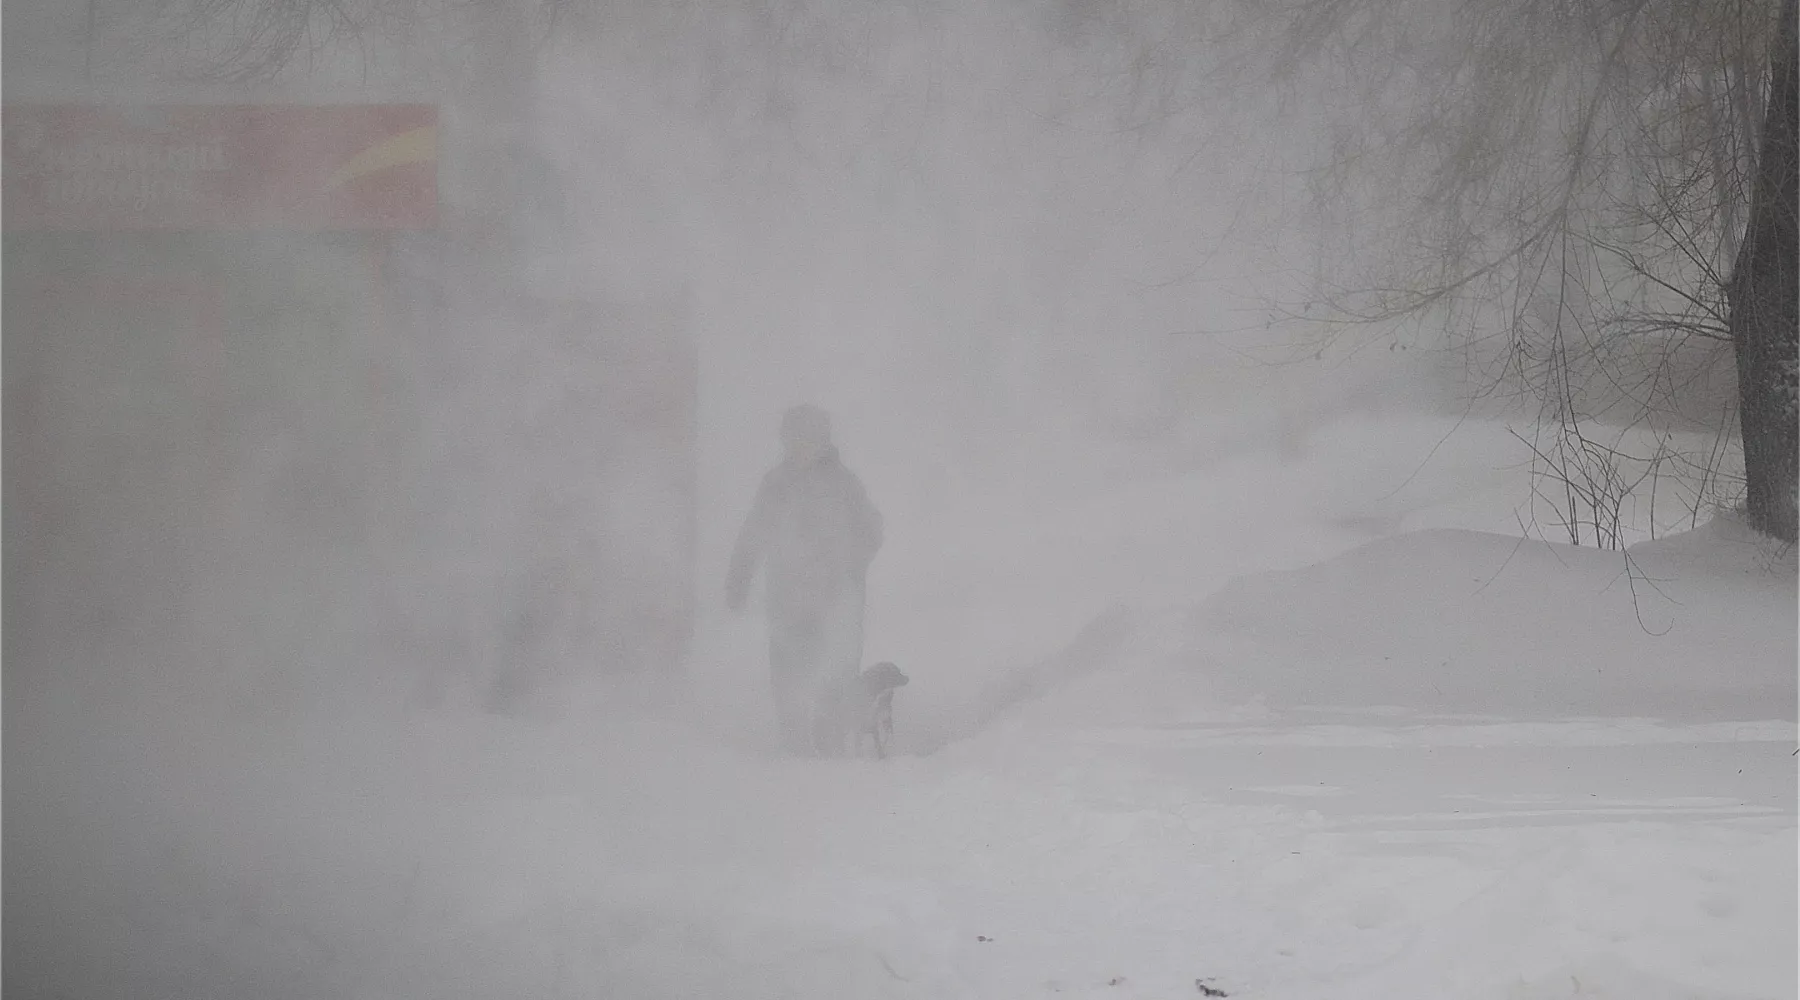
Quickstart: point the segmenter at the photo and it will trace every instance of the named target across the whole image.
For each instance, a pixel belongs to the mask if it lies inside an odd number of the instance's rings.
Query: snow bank
[[[1795,567],[1792,555],[1722,519],[1685,534],[1613,554],[1456,529],[1388,536],[1306,568],[1238,578],[1203,605],[1134,614],[1132,630],[1103,667],[1067,680],[996,727],[939,755],[953,771],[919,825],[955,840],[1005,845],[950,878],[970,922],[998,940],[965,964],[984,995],[1171,996],[1206,974],[1237,997],[1686,1000],[1790,997],[1795,991]],[[1055,869],[1054,885],[1032,883],[1032,868]]]
[[[1716,523],[1686,536],[1615,553],[1470,531],[1434,530],[1386,538],[1309,569],[1238,579],[1196,612],[1191,627],[1223,637],[1195,663],[1234,698],[1257,696],[1288,705],[1386,705],[1509,715],[1623,714],[1685,719],[1795,718],[1796,594],[1793,558],[1754,544],[1728,525]]]

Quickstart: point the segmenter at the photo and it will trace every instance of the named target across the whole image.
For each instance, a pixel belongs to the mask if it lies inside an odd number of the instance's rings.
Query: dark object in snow
[[[1205,979],[1195,979],[1195,985],[1201,994],[1208,997],[1227,997],[1228,993],[1224,990],[1208,985],[1209,981]]]
[[[822,695],[813,721],[814,751],[820,756],[838,756],[848,752],[861,755],[866,745],[876,759],[884,758],[891,743],[893,729],[892,700],[894,690],[909,683],[909,678],[892,663],[883,661],[865,670],[846,688]]]
[[[796,752],[816,743],[821,703],[835,700],[861,673],[864,606],[867,569],[883,542],[883,522],[859,479],[843,465],[832,442],[829,415],[814,406],[795,406],[783,415],[780,432],[784,458],[765,475],[732,553],[726,584],[726,603],[733,611],[745,608],[752,581],[761,575],[768,626],[771,681],[784,742]]]
[[[1117,987],[1127,982],[1125,977],[1120,976],[1118,977],[1114,977],[1108,981],[1107,986]]]
[[[984,935],[977,935],[977,941],[986,943],[987,942],[992,942],[993,939]]]

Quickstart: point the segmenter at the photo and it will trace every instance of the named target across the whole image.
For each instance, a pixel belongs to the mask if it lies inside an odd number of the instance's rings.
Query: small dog
[[[892,699],[894,690],[909,683],[909,678],[892,663],[883,661],[865,670],[848,685],[821,700],[814,727],[814,750],[820,756],[863,755],[866,747],[878,759],[884,758],[891,744],[893,730]]]

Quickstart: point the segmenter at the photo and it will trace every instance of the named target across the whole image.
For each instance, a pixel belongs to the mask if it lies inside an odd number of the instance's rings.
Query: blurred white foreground
[[[1372,426],[1331,431],[1302,462],[1242,458],[1188,471],[1008,474],[890,516],[890,542],[873,579],[869,657],[895,659],[915,678],[895,708],[910,755],[884,762],[784,760],[769,736],[760,633],[747,619],[710,619],[681,690],[621,684],[594,713],[555,728],[456,713],[290,725],[30,712],[13,745],[42,748],[9,766],[8,894],[37,912],[6,927],[8,997],[721,997],[1173,997],[1348,998],[1784,998],[1796,993],[1795,565],[1722,523],[1621,556],[1444,528],[1506,529],[1520,485],[1478,430],[1396,494],[1435,427]]]

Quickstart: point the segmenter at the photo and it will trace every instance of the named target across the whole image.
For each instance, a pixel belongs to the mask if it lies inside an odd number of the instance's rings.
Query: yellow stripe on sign
[[[436,157],[436,125],[419,127],[393,136],[355,155],[336,170],[326,185],[327,190],[334,189],[355,178],[395,166],[435,161]]]

